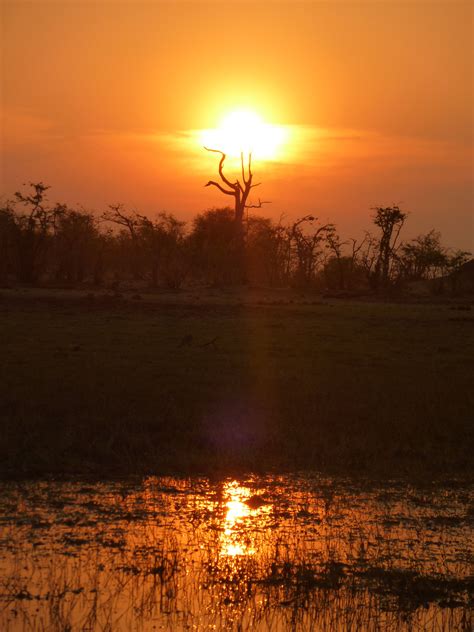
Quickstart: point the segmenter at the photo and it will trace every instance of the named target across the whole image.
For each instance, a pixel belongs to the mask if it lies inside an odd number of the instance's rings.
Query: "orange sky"
[[[473,209],[473,4],[451,0],[436,2],[349,1],[313,2],[215,2],[89,1],[2,1],[2,16],[2,158],[0,195],[9,196],[25,182],[41,180],[52,185],[51,198],[100,210],[117,200],[145,212],[168,210],[187,220],[200,210],[228,202],[216,189],[202,186],[215,174],[216,156],[203,151],[196,141],[196,130],[215,126],[221,117],[238,106],[254,109],[269,123],[285,125],[290,132],[288,144],[276,160],[255,165],[255,179],[263,181],[258,195],[273,202],[262,211],[277,218],[284,212],[289,218],[309,212],[337,223],[346,238],[369,226],[370,206],[397,203],[411,214],[407,235],[439,228],[446,244],[474,250]]]

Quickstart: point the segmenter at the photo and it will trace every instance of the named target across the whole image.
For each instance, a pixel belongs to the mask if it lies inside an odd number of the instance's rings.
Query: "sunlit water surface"
[[[98,484],[43,482],[1,484],[2,510],[0,544],[0,630],[5,631],[47,631],[250,630],[341,630],[472,630],[473,556],[472,542],[474,515],[472,490],[461,482],[418,488],[399,483],[375,486],[305,475],[291,475],[231,480],[152,478],[139,482],[118,482]]]

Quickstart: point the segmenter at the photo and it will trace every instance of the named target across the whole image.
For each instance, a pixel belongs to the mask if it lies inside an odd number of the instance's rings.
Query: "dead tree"
[[[208,151],[221,154],[218,170],[220,178],[223,184],[211,180],[204,186],[216,186],[223,194],[234,197],[234,218],[237,226],[243,234],[243,226],[245,210],[251,208],[261,208],[263,204],[268,203],[259,199],[258,203],[254,204],[248,204],[248,200],[251,190],[262,183],[253,183],[252,162],[252,153],[248,152],[248,160],[246,165],[244,158],[244,152],[241,152],[241,180],[237,179],[232,183],[224,173],[224,163],[227,157],[225,153],[220,150],[204,147]]]

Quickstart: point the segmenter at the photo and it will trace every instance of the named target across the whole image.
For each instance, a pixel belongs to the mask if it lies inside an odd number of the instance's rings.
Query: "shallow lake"
[[[107,631],[198,630],[275,631],[472,630],[474,494],[471,487],[461,481],[420,486],[399,482],[379,484],[296,474],[292,475],[213,480],[206,478],[153,478],[102,483],[28,482],[1,482],[0,581],[0,630],[5,631]]]

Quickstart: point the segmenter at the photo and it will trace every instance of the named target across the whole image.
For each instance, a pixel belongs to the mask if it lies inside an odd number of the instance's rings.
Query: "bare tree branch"
[[[209,181],[205,186],[205,187],[210,186],[215,186],[225,194],[235,196],[235,191],[228,191],[223,188],[220,184],[214,181]]]
[[[218,170],[219,175],[223,183],[229,188],[225,189],[222,185],[215,181],[210,181],[204,186],[214,186],[226,195],[230,195],[234,197],[235,203],[235,221],[241,231],[245,209],[252,208],[261,208],[263,204],[270,203],[267,201],[262,201],[259,199],[258,204],[247,204],[251,189],[260,185],[260,183],[252,184],[253,175],[252,170],[252,153],[248,152],[248,163],[246,167],[245,162],[244,151],[240,152],[240,160],[241,180],[238,179],[233,183],[226,177],[223,171],[226,155],[223,151],[216,149],[203,147],[208,151],[220,154],[220,160]]]
[[[231,189],[236,190],[238,183],[231,183],[226,177],[223,172],[223,166],[226,158],[226,154],[220,150],[211,148],[204,147],[207,151],[221,154],[221,159],[220,159],[218,171],[221,178]]]
[[[258,202],[259,203],[246,205],[245,204],[245,208],[249,209],[252,208],[261,208],[264,204],[268,204],[272,202],[271,201],[267,201],[263,200],[263,201],[259,199]]]

